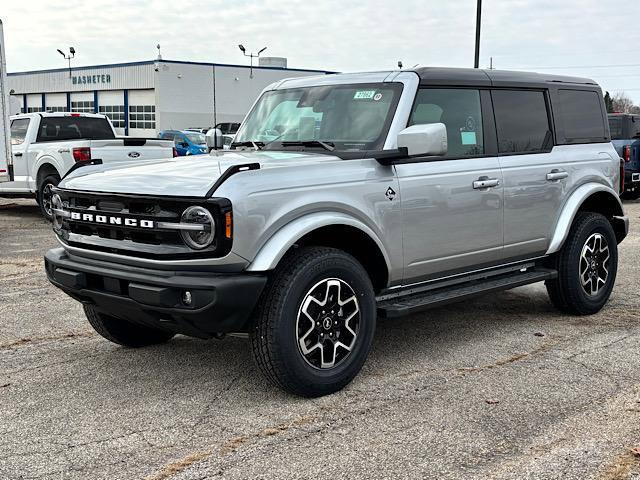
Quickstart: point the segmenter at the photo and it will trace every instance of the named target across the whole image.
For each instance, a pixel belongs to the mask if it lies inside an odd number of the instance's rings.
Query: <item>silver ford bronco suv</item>
[[[470,297],[544,281],[552,303],[563,312],[578,315],[594,314],[607,302],[615,282],[618,258],[617,246],[628,233],[628,220],[619,201],[620,159],[611,143],[602,91],[592,80],[542,74],[472,69],[420,68],[402,71],[333,75],[279,81],[266,89],[252,107],[229,150],[184,159],[147,162],[135,166],[95,165],[76,169],[55,189],[53,227],[60,245],[45,254],[46,273],[52,283],[82,303],[89,322],[105,339],[132,348],[167,342],[176,334],[218,339],[228,333],[247,333],[258,368],[276,385],[299,396],[319,396],[340,390],[356,376],[370,352],[377,317],[398,317]]]

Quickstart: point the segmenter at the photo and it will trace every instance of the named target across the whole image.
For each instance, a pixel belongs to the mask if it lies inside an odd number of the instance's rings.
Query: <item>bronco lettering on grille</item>
[[[70,220],[91,222],[100,224],[117,225],[122,225],[130,227],[154,228],[154,221],[150,220],[140,220],[133,218],[115,216],[105,215],[95,215],[90,213],[70,212]]]

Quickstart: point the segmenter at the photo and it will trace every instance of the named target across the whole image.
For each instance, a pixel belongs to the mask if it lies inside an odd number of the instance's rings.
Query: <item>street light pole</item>
[[[76,52],[75,51],[74,47],[70,47],[69,50],[70,53],[67,56],[62,50],[58,49],[57,48],[58,53],[59,53],[63,56],[65,60],[68,60],[69,76],[70,77],[72,76],[71,63],[71,59],[74,58]]]
[[[250,57],[250,77],[252,80],[253,76],[253,58],[259,58],[261,53],[265,51],[268,47],[264,47],[256,54],[252,53],[247,53],[245,48],[242,44],[238,45],[238,46],[244,56],[249,57]]]
[[[481,19],[482,0],[477,0],[476,24],[475,48],[474,68],[479,68],[480,41]]]

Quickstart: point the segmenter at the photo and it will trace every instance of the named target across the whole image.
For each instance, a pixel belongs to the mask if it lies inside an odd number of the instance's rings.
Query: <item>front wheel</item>
[[[319,247],[307,247],[298,250],[284,259],[274,273],[260,301],[257,318],[251,333],[252,352],[257,366],[272,383],[293,394],[308,397],[322,396],[342,389],[358,374],[370,351],[375,328],[376,308],[373,287],[366,271],[356,259],[344,252],[333,248]]]
[[[60,181],[60,177],[57,175],[49,175],[43,179],[38,189],[37,196],[37,202],[40,208],[42,214],[47,220],[51,221],[53,212],[52,209],[52,189],[58,185]]]
[[[579,315],[587,315],[597,313],[608,300],[614,285],[617,272],[618,253],[616,237],[610,222],[601,213],[581,212],[576,217],[564,245],[557,258],[558,278],[546,282],[547,291],[553,304],[563,312]]]

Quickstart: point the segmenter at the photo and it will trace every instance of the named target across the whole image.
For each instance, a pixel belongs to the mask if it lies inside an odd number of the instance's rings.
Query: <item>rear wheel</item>
[[[84,305],[85,314],[89,322],[96,332],[106,339],[117,344],[128,347],[141,347],[168,342],[174,335],[173,333],[164,331],[141,325],[136,324],[107,315],[96,311],[94,307],[88,305]]]
[[[60,181],[60,176],[53,174],[55,175],[49,175],[43,179],[38,189],[37,196],[37,203],[38,203],[42,214],[47,220],[52,221],[52,189],[58,185]]]
[[[618,257],[616,236],[610,223],[601,213],[581,212],[576,217],[563,247],[557,258],[558,278],[546,282],[547,291],[553,304],[562,311],[578,315],[595,314],[602,308],[609,298],[615,282]]]
[[[375,329],[376,309],[373,287],[366,271],[355,258],[337,249],[322,247],[307,247],[299,250],[283,260],[271,279],[260,301],[257,318],[251,333],[252,352],[257,366],[272,383],[293,394],[309,397],[315,397],[335,392],[347,385],[359,372],[369,353]]]

